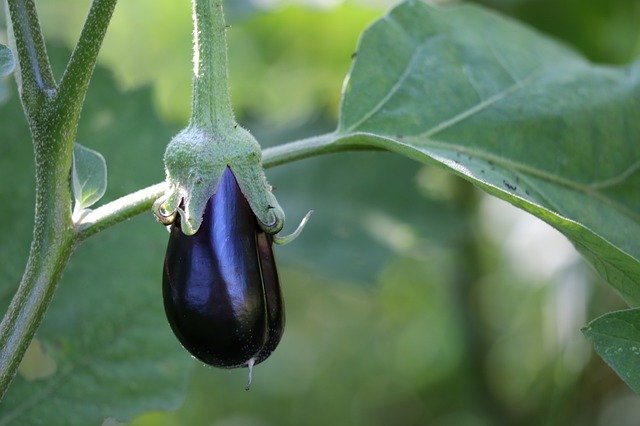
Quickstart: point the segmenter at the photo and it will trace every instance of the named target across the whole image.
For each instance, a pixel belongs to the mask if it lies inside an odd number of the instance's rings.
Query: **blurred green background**
[[[186,401],[176,412],[151,411],[136,417],[131,425],[204,425],[227,426],[290,425],[638,425],[640,402],[594,353],[579,329],[598,315],[624,306],[616,294],[600,281],[563,237],[536,219],[486,195],[446,172],[385,153],[355,153],[311,159],[267,171],[289,219],[288,229],[311,208],[316,212],[299,240],[277,250],[287,309],[287,330],[277,351],[254,371],[253,390],[245,393],[246,370],[222,371],[193,363],[170,334],[161,309],[160,272],[167,233],[147,214],[89,240],[73,259],[38,336],[46,354],[27,360],[5,402],[9,424],[18,424],[25,409],[37,413],[36,404],[20,405],[22,392],[36,394],[57,375],[66,374],[41,400],[60,400],[58,410],[81,410],[82,394],[72,405],[67,397],[87,383],[87,370],[106,394],[100,401],[129,399],[129,390],[103,384],[106,376],[126,383],[128,370],[92,370],[90,362],[79,362],[76,352],[101,351],[112,342],[105,331],[121,313],[147,304],[145,329],[109,332],[134,345],[117,356],[146,359],[150,353],[172,359],[189,374]],[[228,2],[232,96],[239,119],[266,147],[333,129],[337,117],[341,83],[348,69],[359,33],[390,6],[392,1],[289,0],[232,0]],[[166,141],[187,121],[190,99],[190,9],[187,0],[120,0],[79,128],[78,141],[105,154],[109,170],[107,201],[163,179],[161,158]],[[510,15],[566,42],[595,62],[624,64],[640,56],[640,0],[484,0],[477,2]],[[0,227],[0,277],[4,284],[0,293],[5,307],[24,267],[29,242],[33,201],[32,152],[12,81],[0,82],[0,125],[0,197],[7,219]],[[58,76],[78,34],[89,3],[85,0],[41,0],[37,2]],[[173,372],[178,395],[181,388],[180,372]],[[118,424],[117,419],[105,418],[104,424]],[[140,411],[134,403],[123,411]],[[172,398],[175,406],[182,404],[180,396]],[[148,388],[161,387],[150,378]],[[146,337],[153,327],[153,345]]]

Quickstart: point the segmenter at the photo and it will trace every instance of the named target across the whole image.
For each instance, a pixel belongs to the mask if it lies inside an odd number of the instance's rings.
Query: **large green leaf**
[[[339,127],[328,143],[328,149],[344,146],[371,146],[397,152],[422,162],[437,162],[473,182],[483,189],[539,217],[563,232],[630,304],[640,304],[640,84],[640,64],[617,68],[593,65],[572,51],[519,24],[473,6],[434,7],[417,0],[409,0],[396,7],[363,34],[352,69],[345,83]]]
[[[640,308],[609,313],[591,322],[582,332],[593,341],[596,351],[624,380],[635,392],[640,393]]]
[[[0,406],[0,424],[33,425],[100,425],[107,418],[125,420],[145,411],[177,408],[183,400],[191,359],[172,335],[163,312],[161,290],[161,268],[164,248],[168,234],[149,214],[135,219],[85,242],[73,257],[58,288],[54,299],[36,336],[36,341]],[[104,69],[97,69],[88,96],[78,134],[78,140],[88,141],[106,157],[113,172],[105,198],[109,200],[161,180],[163,147],[173,133],[155,116],[148,89],[121,94]],[[2,134],[0,149],[0,198],[8,218],[0,224],[0,296],[2,305],[6,306],[24,267],[33,219],[33,154],[28,130],[17,96],[12,96],[9,102],[0,108],[0,127]],[[49,49],[53,53],[54,65],[69,54]]]

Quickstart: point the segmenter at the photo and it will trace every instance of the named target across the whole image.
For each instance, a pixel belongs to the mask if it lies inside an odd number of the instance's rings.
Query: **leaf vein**
[[[414,136],[429,138],[461,122],[479,112],[492,106],[496,103],[506,98],[510,95],[524,87],[528,84],[541,72],[542,68],[534,70],[524,78],[511,85],[487,99],[459,113],[453,117],[444,121],[421,134]]]
[[[594,190],[604,189],[615,186],[624,182],[628,178],[632,176],[635,173],[640,170],[640,159],[639,159],[618,175],[611,178],[591,183],[588,186],[589,189]]]

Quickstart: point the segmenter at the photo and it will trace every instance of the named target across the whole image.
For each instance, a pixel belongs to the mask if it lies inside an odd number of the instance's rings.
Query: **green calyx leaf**
[[[83,210],[93,205],[103,197],[107,187],[107,167],[104,157],[98,152],[75,143],[73,153],[72,186],[75,201],[74,208],[74,218]]]
[[[166,224],[174,219],[176,213],[180,215],[181,230],[188,235],[193,235],[199,229],[207,202],[215,193],[226,166],[231,168],[243,193],[262,227],[266,232],[274,234],[280,231],[284,224],[284,214],[268,184],[263,170],[261,153],[259,144],[248,131],[237,125],[225,130],[206,130],[191,124],[171,140],[165,152],[165,166],[168,192],[155,203],[154,210],[160,221]]]
[[[583,329],[583,334],[593,342],[596,351],[636,393],[640,393],[640,309],[631,309],[606,314],[592,321],[588,326]]]
[[[14,57],[11,50],[7,46],[0,44],[0,78],[4,77],[12,73],[15,67],[15,62]]]
[[[396,152],[425,163],[437,163],[474,183],[487,192],[508,201],[542,219],[562,232],[625,299],[630,305],[640,303],[640,176],[640,62],[624,67],[608,67],[591,64],[576,53],[528,28],[475,6],[432,7],[421,1],[410,0],[401,4],[367,30],[361,38],[354,63],[344,88],[339,126],[329,147],[338,151],[343,147],[373,147]]]

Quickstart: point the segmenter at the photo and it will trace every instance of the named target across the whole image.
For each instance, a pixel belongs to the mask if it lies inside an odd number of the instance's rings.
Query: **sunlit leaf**
[[[619,68],[593,65],[565,47],[519,24],[473,6],[434,7],[417,0],[409,0],[398,6],[364,33],[357,50],[357,57],[345,86],[339,126],[332,144],[370,146],[397,152],[419,161],[439,163],[491,193],[539,217],[563,232],[604,277],[632,304],[640,304],[640,196],[640,64]]]
[[[74,209],[79,210],[87,208],[94,204],[101,199],[105,192],[107,187],[107,167],[104,157],[98,152],[75,143],[73,154],[72,185],[75,201]]]
[[[620,376],[635,392],[640,393],[640,309],[631,309],[617,312],[612,312],[594,320],[583,330],[584,335],[592,340],[596,351]]]

